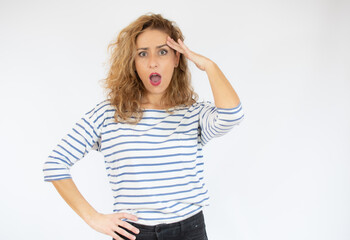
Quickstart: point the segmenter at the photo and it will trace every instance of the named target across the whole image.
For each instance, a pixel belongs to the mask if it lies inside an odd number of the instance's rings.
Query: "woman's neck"
[[[144,97],[142,101],[141,100],[141,105],[143,108],[160,109],[165,109],[170,107],[171,106],[162,105],[158,104],[160,103],[161,96],[147,96],[149,97]]]
[[[169,108],[169,107],[157,105],[148,103],[144,103],[140,105],[142,106],[141,107],[145,109],[156,109],[163,110]]]

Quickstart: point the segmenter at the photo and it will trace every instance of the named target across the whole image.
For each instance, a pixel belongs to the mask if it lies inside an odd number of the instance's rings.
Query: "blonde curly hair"
[[[116,109],[114,116],[116,122],[127,122],[131,124],[137,124],[142,118],[143,114],[141,106],[141,98],[145,95],[146,90],[141,80],[136,71],[134,59],[137,53],[136,48],[136,40],[139,35],[147,29],[152,29],[160,30],[166,33],[173,39],[180,39],[184,42],[184,37],[181,31],[175,22],[163,18],[161,14],[148,13],[138,18],[126,27],[120,31],[116,39],[107,46],[107,51],[111,51],[111,55],[109,59],[109,70],[106,78],[102,79],[104,88],[107,92],[107,95],[110,102]],[[187,59],[180,53],[179,65],[175,69],[169,86],[166,90],[161,99],[160,105],[171,106],[165,110],[169,113],[173,113],[173,109],[180,105],[186,106],[190,106],[198,100],[198,94],[194,92],[191,82],[191,75],[188,66]]]

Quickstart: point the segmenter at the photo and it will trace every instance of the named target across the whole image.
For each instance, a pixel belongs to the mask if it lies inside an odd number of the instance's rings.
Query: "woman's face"
[[[168,34],[162,31],[153,29],[147,29],[137,37],[136,42],[137,49],[137,53],[135,57],[135,64],[136,70],[145,87],[147,92],[146,94],[161,96],[165,91],[169,85],[173,75],[174,69],[178,64],[180,56],[180,52],[176,52],[166,44]],[[159,74],[160,77],[151,77],[152,73]]]

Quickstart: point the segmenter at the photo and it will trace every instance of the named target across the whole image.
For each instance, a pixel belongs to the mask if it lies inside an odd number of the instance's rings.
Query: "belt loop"
[[[181,221],[180,222],[180,226],[181,236],[184,236],[185,232],[185,225],[184,227],[185,224],[183,220]]]

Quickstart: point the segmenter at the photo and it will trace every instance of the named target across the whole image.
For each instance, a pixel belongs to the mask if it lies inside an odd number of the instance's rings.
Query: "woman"
[[[209,59],[192,51],[183,43],[184,37],[175,23],[164,18],[159,14],[146,14],[137,19],[119,33],[116,42],[112,44],[111,68],[105,81],[105,88],[109,91],[107,99],[97,104],[80,119],[69,133],[65,135],[44,163],[44,180],[52,183],[64,199],[81,218],[95,230],[117,239],[166,239],[207,239],[202,208],[209,204],[209,197],[203,177],[203,161],[202,148],[211,138],[221,136],[241,122],[244,116],[239,98],[229,82],[216,64]],[[92,149],[99,151],[104,155],[106,168],[115,201],[113,214],[103,214],[96,211],[83,197],[72,180],[69,170],[75,162],[81,159]],[[187,64],[188,59],[208,75],[215,102],[197,102],[198,95],[194,92],[190,82],[190,75]]]

